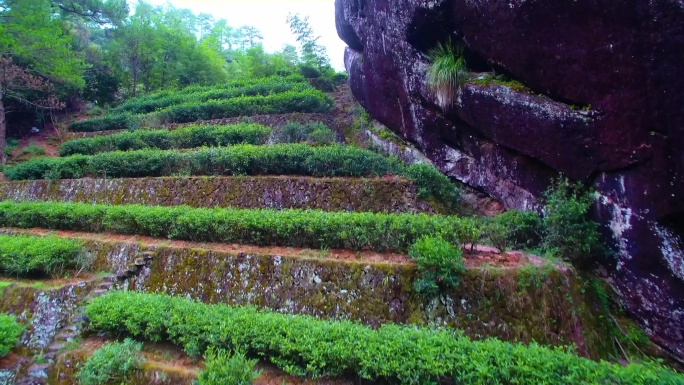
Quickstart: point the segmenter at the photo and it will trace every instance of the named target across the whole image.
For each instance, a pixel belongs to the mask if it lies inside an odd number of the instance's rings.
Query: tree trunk
[[[6,128],[5,111],[3,102],[2,97],[2,91],[0,88],[0,160],[3,166],[5,166],[7,162],[7,156],[5,150],[7,146],[6,133]]]
[[[137,95],[138,72],[138,55],[136,54],[134,58],[133,73],[133,96],[136,97]]]

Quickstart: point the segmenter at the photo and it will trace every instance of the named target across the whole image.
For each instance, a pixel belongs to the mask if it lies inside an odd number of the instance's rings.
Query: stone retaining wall
[[[53,181],[39,180],[0,183],[0,200],[29,201],[57,201],[122,205],[131,204],[170,206],[185,205],[196,207],[284,208],[319,209],[328,211],[391,212],[400,213],[433,212],[428,204],[417,199],[415,186],[407,180],[399,178],[371,179],[344,178],[274,177],[246,177],[219,177],[95,179],[61,180]]]

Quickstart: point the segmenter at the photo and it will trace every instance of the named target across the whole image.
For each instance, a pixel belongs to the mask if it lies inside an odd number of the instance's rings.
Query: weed
[[[198,385],[223,385],[227,384],[236,385],[251,385],[254,381],[262,372],[253,370],[258,361],[247,359],[244,354],[240,353],[231,354],[224,350],[210,347],[205,354],[205,369],[200,372],[198,376]]]
[[[6,356],[16,345],[20,337],[24,330],[24,326],[20,324],[16,321],[15,317],[7,314],[0,314],[0,358]]]
[[[429,52],[429,58],[431,62],[428,72],[427,84],[429,89],[437,98],[438,104],[445,112],[449,110],[455,101],[457,92],[460,86],[468,80],[470,76],[465,60],[462,56],[462,49],[453,45],[450,40],[448,42],[438,44],[436,48]]]

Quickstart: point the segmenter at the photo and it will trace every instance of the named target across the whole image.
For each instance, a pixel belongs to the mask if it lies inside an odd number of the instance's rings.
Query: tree
[[[84,86],[82,75],[86,63],[70,49],[73,38],[64,32],[61,21],[56,18],[50,0],[14,0],[0,2],[0,87],[0,159],[4,165],[7,160],[4,150],[6,146],[6,114],[4,102],[9,98],[17,102],[38,108],[51,109],[59,108],[61,105],[53,94],[53,83],[57,82],[77,90]]]
[[[329,68],[330,66],[326,48],[318,43],[320,36],[314,36],[313,30],[309,24],[309,17],[307,16],[302,18],[297,14],[289,14],[287,18],[288,23],[292,32],[296,37],[300,45],[302,60],[304,64],[317,67],[319,71]]]
[[[71,14],[98,24],[108,24],[119,25],[128,17],[129,9],[126,0],[64,0],[53,2],[64,14]]]

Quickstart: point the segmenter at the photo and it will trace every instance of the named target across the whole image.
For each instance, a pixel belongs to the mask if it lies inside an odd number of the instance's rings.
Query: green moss
[[[522,83],[516,80],[510,79],[503,75],[494,76],[487,74],[486,75],[482,75],[470,81],[470,83],[481,86],[487,86],[493,84],[507,87],[511,89],[516,92],[532,92],[529,88]]]

